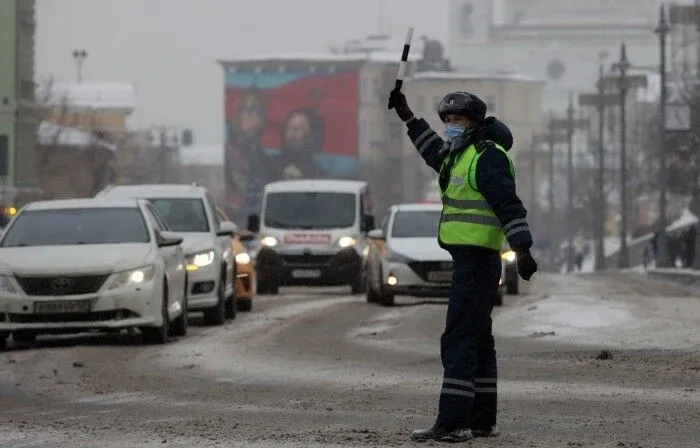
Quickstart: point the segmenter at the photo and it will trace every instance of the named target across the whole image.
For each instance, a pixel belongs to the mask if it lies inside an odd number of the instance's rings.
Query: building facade
[[[33,113],[34,93],[34,66],[35,0],[3,0],[0,4],[0,76],[0,177],[5,186],[26,187],[33,187],[37,185],[36,172],[36,159],[35,155],[37,121]]]
[[[620,57],[620,43],[626,42],[630,63],[637,68],[657,68],[659,61],[658,37],[653,32],[658,22],[660,0],[451,0],[449,54],[455,66],[474,70],[503,71],[516,71],[548,81],[543,100],[544,110],[565,110],[569,93],[593,90],[598,74],[599,65],[604,62],[607,68]]]

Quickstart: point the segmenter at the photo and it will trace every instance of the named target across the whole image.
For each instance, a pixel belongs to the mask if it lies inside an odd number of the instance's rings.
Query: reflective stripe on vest
[[[439,231],[439,239],[443,244],[452,245],[469,245],[483,247],[495,250],[500,250],[505,242],[504,230],[499,220],[489,206],[482,194],[476,188],[476,166],[480,154],[473,145],[457,155],[450,174],[450,181],[446,189],[441,191],[443,207]],[[511,173],[515,174],[512,161],[504,149],[496,145],[509,159]],[[449,160],[445,160],[441,169],[446,169]]]

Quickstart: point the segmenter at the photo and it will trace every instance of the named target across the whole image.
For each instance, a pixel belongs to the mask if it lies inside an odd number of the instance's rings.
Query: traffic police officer
[[[537,270],[537,265],[530,252],[532,239],[526,218],[527,212],[516,193],[514,165],[506,151],[512,146],[512,135],[504,124],[492,117],[486,118],[487,105],[474,94],[458,91],[446,95],[438,105],[438,114],[445,126],[444,140],[423,119],[415,117],[400,90],[393,90],[390,95],[389,108],[395,110],[400,119],[406,123],[409,137],[426,163],[438,173],[443,206],[438,238],[441,246],[450,253],[454,261],[454,270],[444,332],[441,338],[441,354],[444,372],[437,419],[432,428],[412,431],[413,440],[440,440],[456,442],[468,440],[475,436],[498,436],[496,425],[497,401],[497,367],[491,315],[497,297],[501,272],[500,252],[506,240],[516,254],[519,275],[527,282]]]

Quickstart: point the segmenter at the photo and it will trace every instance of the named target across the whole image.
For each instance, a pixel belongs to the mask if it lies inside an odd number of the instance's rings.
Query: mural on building
[[[258,212],[263,187],[267,183],[278,180],[320,178],[356,178],[358,171],[358,72],[353,70],[342,72],[306,71],[229,71],[226,76],[225,109],[227,140],[225,164],[228,204],[241,217]]]

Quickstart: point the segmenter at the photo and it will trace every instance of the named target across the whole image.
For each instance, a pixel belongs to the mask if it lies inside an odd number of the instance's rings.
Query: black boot
[[[496,426],[497,425],[494,425],[487,429],[473,429],[471,430],[474,437],[496,437],[500,435],[500,432]]]
[[[471,430],[467,429],[452,429],[435,424],[430,428],[426,429],[414,430],[412,433],[411,438],[416,441],[425,441],[432,440],[450,442],[462,442],[467,441],[473,438]]]

